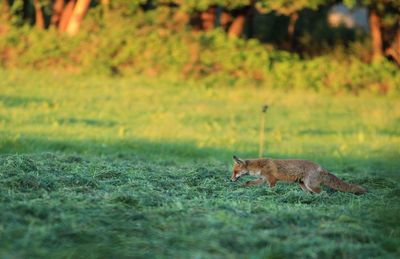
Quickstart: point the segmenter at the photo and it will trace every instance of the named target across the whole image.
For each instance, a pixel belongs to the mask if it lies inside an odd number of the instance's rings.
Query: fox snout
[[[238,176],[238,170],[234,169],[232,173],[231,180],[233,182],[237,181],[239,177]]]

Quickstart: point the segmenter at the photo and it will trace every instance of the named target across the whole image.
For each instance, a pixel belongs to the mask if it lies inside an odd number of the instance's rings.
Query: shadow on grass
[[[233,150],[219,149],[207,147],[201,148],[192,142],[186,142],[152,141],[140,139],[130,140],[107,141],[87,140],[49,140],[42,137],[24,137],[16,140],[0,140],[0,153],[7,154],[25,154],[30,153],[53,152],[74,153],[86,155],[106,155],[123,157],[126,156],[133,156],[164,159],[181,159],[185,160],[208,159],[212,158],[219,159],[231,158]]]
[[[10,96],[8,95],[0,95],[0,103],[2,103],[7,107],[24,107],[30,104],[36,104],[47,103],[50,107],[54,103],[50,100],[45,98],[31,97]]]
[[[152,141],[143,139],[125,140],[79,140],[75,139],[65,140],[50,140],[40,136],[36,137],[24,137],[14,140],[6,139],[0,140],[0,154],[25,154],[49,152],[59,152],[73,154],[79,154],[93,156],[100,156],[104,155],[123,158],[132,157],[142,158],[148,160],[156,160],[201,161],[207,160],[214,161],[223,161],[231,164],[232,155],[238,155],[247,158],[258,156],[253,152],[240,152],[238,150],[208,147],[198,147],[195,142],[183,141]],[[400,179],[398,172],[400,166],[400,162],[396,157],[389,154],[381,154],[372,157],[364,158],[352,156],[341,156],[343,157],[321,155],[316,153],[311,157],[278,153],[270,153],[267,155],[276,158],[292,158],[313,160],[334,173],[351,175],[385,176],[389,176],[395,179]]]

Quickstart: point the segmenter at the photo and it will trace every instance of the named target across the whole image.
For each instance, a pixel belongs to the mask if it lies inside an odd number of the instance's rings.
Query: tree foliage
[[[282,15],[289,15],[293,13],[297,12],[305,8],[316,9],[321,5],[330,3],[332,1],[326,0],[259,0],[256,4],[257,9],[261,12],[266,13],[271,12],[275,12]]]

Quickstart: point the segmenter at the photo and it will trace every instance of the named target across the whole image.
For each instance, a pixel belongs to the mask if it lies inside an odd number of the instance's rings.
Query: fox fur
[[[320,193],[321,189],[320,185],[322,184],[341,192],[349,192],[357,194],[362,194],[367,192],[366,189],[358,185],[348,183],[340,179],[317,164],[311,161],[291,159],[273,159],[269,158],[249,159],[241,159],[233,155],[234,163],[231,181],[237,181],[242,175],[251,175],[259,178],[256,180],[245,182],[245,186],[259,185],[268,182],[269,186],[272,187],[279,181],[294,182],[298,182],[303,190],[307,192]]]

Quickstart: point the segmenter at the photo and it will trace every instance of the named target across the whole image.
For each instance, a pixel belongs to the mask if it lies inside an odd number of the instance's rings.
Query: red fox
[[[336,190],[344,192],[351,192],[357,194],[362,194],[367,192],[367,190],[358,185],[347,183],[341,180],[317,164],[313,162],[305,160],[261,158],[259,159],[241,159],[233,155],[234,165],[231,180],[236,182],[242,175],[249,175],[256,176],[260,179],[246,182],[243,186],[250,186],[263,184],[267,181],[270,187],[274,187],[277,181],[298,182],[303,190],[307,192],[320,193],[321,191],[320,185],[321,183]]]

